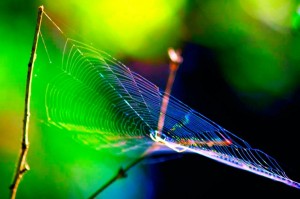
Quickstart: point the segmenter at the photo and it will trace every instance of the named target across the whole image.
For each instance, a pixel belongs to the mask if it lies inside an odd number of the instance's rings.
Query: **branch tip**
[[[39,11],[43,12],[44,10],[44,6],[42,5],[40,6],[39,6],[38,10],[39,8]]]
[[[171,61],[177,64],[181,64],[183,61],[183,59],[181,55],[181,49],[175,50],[173,48],[169,48],[168,50],[168,54]]]

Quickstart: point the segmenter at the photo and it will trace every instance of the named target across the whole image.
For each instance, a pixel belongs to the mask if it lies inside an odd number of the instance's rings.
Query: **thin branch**
[[[167,110],[169,99],[170,94],[172,89],[173,84],[175,79],[176,73],[179,67],[183,60],[180,54],[181,53],[180,50],[176,51],[174,49],[170,48],[168,49],[168,53],[170,60],[170,72],[167,83],[161,106],[159,119],[158,122],[158,127],[155,135],[155,139],[161,136],[161,132],[163,128],[165,119],[165,115]]]
[[[168,53],[170,60],[170,73],[169,75],[167,84],[161,107],[160,115],[158,123],[158,130],[156,131],[156,135],[154,139],[161,136],[161,132],[164,124],[164,121],[165,117],[164,116],[166,112],[168,104],[170,92],[171,92],[173,83],[178,69],[183,60],[181,56],[181,52],[180,50],[176,51],[174,49],[170,48],[169,50],[168,48]],[[158,142],[159,140],[158,138],[156,143],[155,141],[153,145],[152,145],[138,158],[126,167],[124,168],[121,167],[115,176],[114,176],[87,199],[93,199],[96,197],[103,191],[113,183],[119,179],[127,177],[127,172],[134,166],[143,160],[150,154],[154,151],[160,148],[162,143]]]
[[[114,177],[112,178],[88,198],[90,199],[94,199],[98,195],[104,190],[108,187],[114,182],[119,179],[127,177],[127,175],[126,173],[134,166],[143,160],[145,157],[143,154],[141,157],[137,159],[129,165],[127,167],[123,168],[121,167]]]
[[[27,80],[26,84],[25,99],[25,106],[24,113],[23,126],[23,130],[21,148],[21,152],[19,158],[12,185],[10,187],[11,192],[10,193],[10,198],[13,199],[16,197],[17,190],[20,182],[24,174],[29,170],[29,166],[26,161],[29,146],[28,131],[29,126],[30,108],[31,85],[32,79],[32,73],[36,56],[36,49],[37,47],[40,30],[42,20],[42,16],[44,8],[45,7],[41,6],[38,9],[37,23],[36,26],[31,54],[28,66]]]
[[[121,167],[118,171],[114,177],[113,177],[88,198],[89,199],[93,199],[96,197],[103,191],[108,187],[114,182],[119,179],[127,177],[127,173],[130,169],[143,160],[150,154],[154,151],[160,148],[161,146],[161,144],[156,142],[152,145],[138,158],[126,167],[124,168]]]

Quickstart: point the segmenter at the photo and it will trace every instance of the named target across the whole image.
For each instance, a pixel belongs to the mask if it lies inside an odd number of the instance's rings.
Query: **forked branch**
[[[29,146],[28,131],[29,127],[30,109],[31,86],[32,78],[32,73],[36,56],[36,52],[41,25],[43,12],[44,8],[45,7],[41,6],[38,9],[38,14],[35,32],[34,34],[34,38],[32,47],[31,54],[28,66],[27,81],[26,80],[25,102],[24,114],[23,125],[23,131],[22,135],[21,152],[19,158],[12,185],[10,187],[10,198],[13,199],[16,197],[17,190],[20,182],[25,172],[29,170],[29,165],[28,165],[26,160]]]

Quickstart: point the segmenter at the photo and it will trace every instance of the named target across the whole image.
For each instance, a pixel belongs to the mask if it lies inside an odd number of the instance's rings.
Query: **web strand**
[[[60,62],[52,60],[56,68],[54,73],[45,82],[44,110],[46,114],[48,124],[65,130],[74,136],[76,140],[97,150],[110,149],[128,153],[137,150],[140,154],[156,142],[166,147],[169,151],[178,152],[186,152],[199,154],[224,164],[256,174],[300,189],[300,184],[288,178],[275,159],[258,149],[253,148],[245,141],[172,96],[170,90],[162,91],[154,84],[140,75],[132,71],[122,63],[105,52],[77,40],[66,37],[58,55]],[[58,26],[44,13],[58,31],[64,34]],[[166,104],[161,106],[167,98]],[[163,113],[163,119],[160,118]]]

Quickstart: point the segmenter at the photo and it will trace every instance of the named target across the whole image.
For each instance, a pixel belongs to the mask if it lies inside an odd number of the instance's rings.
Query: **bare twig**
[[[169,100],[169,96],[171,92],[174,80],[175,80],[176,73],[179,67],[183,60],[180,54],[181,53],[180,50],[176,51],[174,49],[170,48],[168,49],[168,53],[170,60],[170,72],[167,83],[164,96],[163,97],[162,103],[160,111],[160,114],[158,122],[158,126],[155,137],[156,138],[161,136],[161,132],[163,128],[164,124],[165,116],[167,109]]]
[[[123,168],[121,167],[114,177],[112,178],[106,183],[101,187],[94,193],[89,197],[89,199],[93,199],[114,182],[119,179],[127,177],[127,174],[126,174],[128,170],[129,170],[134,166],[140,162],[146,157],[144,155],[142,156],[141,157],[137,159],[129,165],[127,167]]]
[[[130,169],[143,160],[150,154],[154,151],[160,148],[160,143],[155,143],[152,145],[138,158],[126,167],[124,168],[121,167],[118,171],[114,177],[113,177],[88,198],[89,199],[93,199],[96,197],[104,190],[114,182],[119,179],[127,177],[127,173]]]
[[[159,120],[158,123],[158,130],[156,131],[155,140],[157,136],[160,137],[161,135],[161,131],[163,127],[164,123],[165,114],[167,109],[169,98],[169,97],[172,87],[179,65],[182,63],[183,59],[182,59],[180,50],[176,51],[174,49],[170,48],[169,50],[168,48],[168,53],[170,60],[170,73],[169,75],[167,84],[161,107]],[[123,168],[121,167],[114,177],[113,177],[88,198],[92,199],[96,197],[104,190],[113,183],[117,180],[123,178],[127,177],[127,176],[126,172],[132,168],[134,166],[143,160],[151,153],[156,150],[160,148],[161,144],[161,143],[157,142],[153,142],[155,143],[149,147],[143,154],[129,165],[127,167]],[[158,138],[157,141],[159,140]]]
[[[21,148],[21,152],[19,158],[12,185],[10,187],[11,192],[10,193],[10,198],[13,199],[16,197],[17,190],[20,182],[25,172],[29,170],[29,167],[26,161],[29,145],[28,135],[28,131],[30,112],[30,101],[31,91],[32,73],[36,56],[36,49],[37,47],[40,30],[42,20],[42,16],[44,8],[45,7],[41,6],[38,9],[38,14],[36,28],[35,30],[33,44],[30,58],[28,66],[27,80],[26,84],[25,99],[25,106],[24,113],[23,126],[23,130]]]

